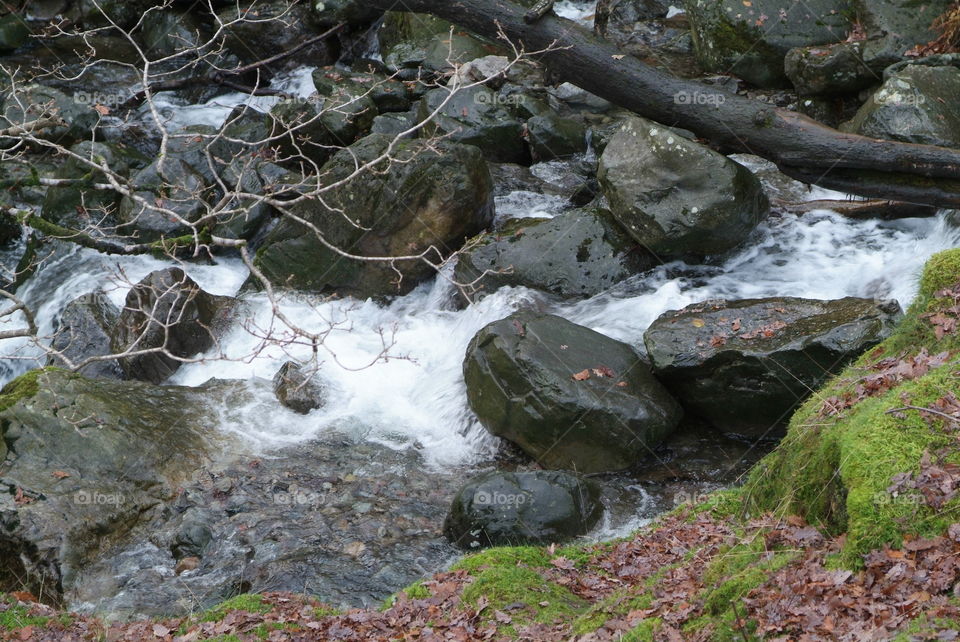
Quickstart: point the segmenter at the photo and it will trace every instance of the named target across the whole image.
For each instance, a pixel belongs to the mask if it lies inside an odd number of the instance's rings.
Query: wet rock
[[[75,21],[81,23],[84,28],[89,29],[108,27],[115,25],[123,29],[129,29],[135,25],[149,8],[155,5],[154,0],[76,0],[67,14]]]
[[[310,3],[291,3],[284,0],[268,0],[254,3],[239,3],[220,10],[217,14],[218,21],[227,25],[225,42],[228,49],[245,63],[254,63],[291,49],[326,30]],[[332,44],[336,39],[324,39],[299,50],[295,55],[268,65],[267,69],[286,69],[304,65],[319,66],[331,64],[336,60],[337,52]]]
[[[900,314],[899,305],[894,302],[877,303],[869,299],[848,298],[824,301],[783,297],[697,304],[659,316],[645,333],[644,340],[654,372],[687,409],[722,430],[757,438],[779,436],[793,409],[824,381],[864,351],[888,336]]]
[[[5,567],[18,569],[20,579],[29,589],[58,600],[86,581],[83,569],[128,534],[159,505],[173,497],[177,488],[211,460],[211,454],[225,449],[230,441],[204,429],[214,420],[210,400],[229,394],[223,384],[211,384],[206,388],[157,387],[143,383],[94,380],[60,370],[31,371],[4,388],[5,408],[0,412],[3,440],[11,450],[0,481],[11,492],[0,494],[0,549]],[[14,489],[20,489],[20,499],[15,498]]]
[[[610,139],[600,159],[598,178],[602,192],[607,197],[612,214],[639,243],[660,257],[701,256],[722,253],[743,242],[768,212],[769,203],[758,180],[743,166],[656,123],[637,117],[626,119],[619,132]]]
[[[960,114],[956,102],[960,92],[960,69],[953,67],[930,67],[923,65],[909,65],[889,77],[842,129],[871,137],[915,143],[952,147],[960,147]]]
[[[680,407],[648,370],[630,346],[553,315],[538,316],[523,311],[485,326],[470,342],[463,365],[468,402],[487,431],[515,443],[544,467],[570,469],[585,473],[628,469],[672,431],[681,419]]]
[[[457,551],[442,535],[442,523],[463,473],[439,471],[427,466],[414,449],[396,450],[329,430],[316,440],[271,452],[271,456],[257,459],[244,455],[182,484],[180,493],[99,558],[84,565],[82,575],[65,596],[69,602],[119,617],[189,614],[205,609],[241,591],[282,590],[311,594],[336,607],[373,606],[401,588],[448,565]],[[192,530],[199,521],[203,526],[199,556],[176,557],[197,550]],[[174,545],[187,540],[192,546],[174,549]]]
[[[93,227],[110,227],[117,224],[117,208],[121,198],[119,193],[112,190],[102,190],[76,185],[65,185],[48,187],[42,206],[42,217],[48,221],[77,230],[88,230]],[[83,141],[71,147],[70,151],[95,163],[103,163],[122,176],[127,176],[131,170],[142,168],[148,161],[135,152],[115,145],[88,141]],[[78,179],[88,176],[95,182],[107,182],[103,172],[91,171],[90,166],[71,157],[65,160],[54,174],[54,178],[67,179]]]
[[[151,273],[132,288],[128,294],[117,324],[112,343],[115,352],[154,350],[143,354],[122,357],[120,363],[127,377],[160,384],[177,370],[182,363],[177,358],[187,358],[211,348],[222,317],[232,306],[233,298],[212,295],[204,291],[179,268],[168,268]]]
[[[529,155],[523,136],[523,126],[501,103],[497,94],[483,85],[459,91],[451,97],[447,89],[439,89],[428,92],[420,102],[418,117],[422,121],[449,99],[434,119],[423,128],[421,136],[443,135],[456,142],[478,146],[489,161],[501,162],[526,163]]]
[[[569,473],[560,471],[494,472],[469,480],[457,493],[445,522],[444,531],[448,538],[461,548],[470,549],[487,546],[555,543],[586,533],[599,519],[603,511],[599,488],[591,481]]]
[[[692,31],[694,48],[699,61],[706,70],[726,73],[730,72],[759,87],[777,87],[785,84],[784,58],[788,51],[796,47],[827,44],[842,41],[850,31],[848,3],[838,0],[816,0],[799,4],[790,0],[756,0],[745,5],[739,0],[685,0],[685,4]]]
[[[429,15],[404,12],[387,12],[378,34],[380,48],[385,64],[393,71],[400,69],[415,69],[422,66],[431,71],[442,71],[452,67],[451,62],[462,64],[489,54],[488,47],[478,38],[461,30],[448,22]],[[451,39],[451,27],[454,33]]]
[[[0,53],[8,53],[13,51],[25,44],[29,40],[30,30],[26,25],[23,18],[19,15],[12,13],[7,15],[0,17]]]
[[[531,117],[526,124],[526,135],[533,159],[537,162],[572,156],[586,151],[586,128],[582,122],[572,118],[559,117],[554,114],[548,114]]]
[[[322,385],[314,379],[313,373],[309,372],[294,362],[288,361],[282,365],[273,379],[274,393],[281,404],[301,414],[306,414],[315,409],[322,407],[324,403],[324,391]]]
[[[460,255],[454,275],[458,283],[475,283],[481,292],[492,292],[503,286],[523,286],[541,290],[563,297],[589,297],[609,289],[618,282],[652,268],[656,261],[632,240],[605,209],[569,211],[549,219],[515,219],[496,231],[485,233]]]
[[[90,133],[98,123],[100,115],[93,109],[93,105],[73,97],[54,87],[37,84],[30,84],[21,87],[15,96],[6,95],[0,114],[0,127],[5,128],[22,125],[41,119],[59,119],[60,123],[36,130],[35,135],[39,138],[63,145],[67,145],[90,138]]]
[[[856,4],[857,16],[868,37],[882,39],[885,43],[887,48],[897,55],[901,55],[914,46],[928,43],[939,35],[931,26],[934,19],[945,12],[951,6],[951,0],[929,0],[922,3],[912,3],[901,0],[862,0]]]
[[[823,46],[794,48],[785,57],[785,72],[800,96],[852,94],[877,83],[886,67],[898,61],[900,57],[891,52],[886,41],[875,39],[866,41],[844,42]]]
[[[344,210],[333,215],[318,201],[305,201],[291,207],[298,215],[318,226],[328,242],[345,251],[364,256],[406,256],[422,252],[432,245],[447,254],[488,225],[493,217],[492,179],[478,148],[443,141],[428,148],[422,140],[404,140],[394,147],[393,156],[400,161],[380,166],[377,174],[369,172],[324,195],[327,204]],[[322,245],[311,230],[284,218],[265,240],[256,260],[261,270],[276,285],[311,291],[338,291],[362,297],[404,293],[435,273],[432,268],[415,259],[395,263],[403,278],[398,285],[397,274],[390,265],[344,258]],[[346,150],[339,152],[321,171],[329,183],[353,173],[356,159],[363,163],[378,157],[392,140],[388,135],[372,134]]]
[[[76,365],[89,357],[104,356],[112,353],[111,336],[116,327],[120,311],[108,298],[104,292],[98,291],[73,299],[62,311],[57,322],[55,335],[50,346]],[[80,369],[79,373],[90,378],[123,379],[124,375],[119,363],[115,358],[109,360],[93,361]],[[65,362],[60,357],[51,357],[48,361],[48,365],[64,366]]]
[[[670,3],[659,0],[601,0],[597,5],[594,29],[597,34],[614,43],[622,50],[651,64],[666,68],[677,75],[691,77],[702,73],[696,62],[688,22],[684,14],[666,19]]]
[[[353,82],[332,82],[319,69],[313,75],[322,82],[317,83],[318,92],[306,100],[297,98],[282,101],[271,109],[271,114],[281,131],[296,127],[279,140],[281,150],[285,155],[293,156],[292,165],[299,163],[298,157],[302,156],[320,164],[326,162],[338,148],[347,146],[368,133],[378,111],[375,103],[368,94],[369,88]]]
[[[201,46],[209,37],[208,30],[199,17],[190,11],[154,10],[144,15],[138,35],[141,45],[148,56],[159,58],[168,56]]]

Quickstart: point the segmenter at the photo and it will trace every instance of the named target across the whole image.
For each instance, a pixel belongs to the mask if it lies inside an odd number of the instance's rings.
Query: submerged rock
[[[324,403],[324,391],[322,385],[316,381],[312,373],[306,371],[295,362],[289,361],[284,363],[273,378],[274,393],[281,404],[301,414],[306,414],[315,409],[322,407]]]
[[[569,211],[549,219],[514,219],[499,230],[487,233],[477,239],[459,257],[454,276],[459,283],[472,283],[484,294],[503,286],[523,286],[541,290],[563,297],[589,297],[607,290],[620,281],[651,268],[656,262],[617,224],[608,211],[602,209]]]
[[[960,70],[955,67],[931,67],[923,65],[908,65],[890,76],[861,108],[851,120],[843,125],[842,129],[871,137],[915,143],[952,147],[960,147],[960,114],[956,102],[960,92]]]
[[[233,298],[211,295],[203,290],[179,268],[167,268],[150,274],[134,286],[127,295],[124,307],[118,320],[112,343],[116,353],[144,351],[148,352],[121,357],[120,362],[127,377],[160,384],[176,371],[182,362],[176,358],[187,358],[206,350],[214,344],[216,330],[224,313],[232,306]]]
[[[794,408],[824,381],[864,351],[888,336],[901,313],[897,302],[878,303],[869,299],[849,298],[827,301],[783,297],[697,304],[661,315],[645,333],[644,339],[654,372],[687,409],[722,430],[758,438],[778,436]]]
[[[492,178],[478,148],[445,142],[428,145],[419,140],[402,140],[393,148],[394,163],[383,162],[377,169],[382,173],[367,172],[324,194],[324,202],[332,208],[342,208],[342,213],[332,211],[316,200],[305,200],[290,207],[295,213],[318,227],[327,241],[345,252],[363,256],[410,256],[426,251],[431,245],[447,255],[490,223],[493,216]],[[384,262],[370,262],[346,258],[323,245],[311,229],[284,217],[267,237],[255,261],[274,285],[312,291],[337,291],[360,297],[402,294],[435,273],[431,267],[416,259],[397,262],[394,266]],[[369,162],[381,155],[393,138],[375,133],[339,153],[321,170],[326,182],[338,181],[353,173],[356,161]]]
[[[204,388],[156,387],[142,383],[94,380],[60,370],[50,369],[33,371],[10,383],[1,394],[0,426],[10,451],[0,482],[11,489],[19,489],[18,500],[12,492],[0,495],[0,549],[5,567],[17,569],[25,585],[44,589],[35,593],[58,599],[84,581],[83,567],[103,554],[104,550],[130,532],[149,511],[173,497],[180,485],[193,477],[228,440],[207,430],[213,420],[208,395],[226,395],[226,388]]]
[[[555,543],[586,533],[599,519],[603,511],[599,487],[591,481],[563,471],[534,471],[514,473],[494,472],[469,480],[457,493],[444,524],[444,531],[448,538],[461,548],[470,549],[487,546]]]
[[[602,192],[607,197],[612,214],[642,246],[660,257],[704,256],[730,250],[744,241],[768,212],[769,204],[759,180],[745,167],[656,123],[637,117],[630,117],[609,141],[600,159],[598,177]]]
[[[536,316],[523,311],[485,326],[470,342],[463,365],[468,401],[485,429],[516,444],[544,467],[572,469],[584,473],[621,470],[631,467],[678,425],[682,412],[678,404],[650,372],[630,346],[553,315]]]

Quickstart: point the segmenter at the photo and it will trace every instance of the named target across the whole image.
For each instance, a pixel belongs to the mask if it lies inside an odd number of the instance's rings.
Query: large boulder
[[[479,147],[487,159],[494,162],[504,162],[523,163],[528,161],[529,154],[523,135],[524,129],[522,123],[510,113],[500,95],[482,85],[459,91],[451,96],[447,89],[438,89],[428,92],[420,102],[418,117],[422,122],[438,109],[439,113],[421,130],[424,137],[442,135],[454,141]]]
[[[429,15],[399,11],[386,13],[377,35],[384,62],[392,71],[408,69],[412,70],[422,66],[431,71],[447,70],[453,63],[462,64],[488,54],[492,47],[475,36],[465,32],[446,21]]]
[[[477,333],[468,346],[463,367],[469,405],[487,430],[516,444],[545,467],[570,469],[585,473],[628,469],[678,425],[682,412],[678,404],[650,372],[630,346],[553,315],[536,316],[523,311],[487,325]]]
[[[179,268],[167,268],[149,274],[129,291],[115,329],[112,341],[114,351],[119,354],[129,351],[129,355],[121,357],[120,362],[127,377],[160,384],[176,371],[182,363],[180,359],[190,357],[213,347],[216,332],[234,302],[232,298],[212,295],[204,291]]]
[[[502,286],[523,286],[541,290],[563,297],[589,297],[607,290],[624,279],[652,268],[656,262],[617,223],[606,209],[587,209],[569,211],[549,219],[515,219],[496,231],[486,233],[472,242],[459,256],[454,275],[458,283],[473,283],[482,292],[491,292]]]
[[[585,533],[598,521],[603,511],[598,486],[591,481],[563,471],[493,472],[469,480],[456,495],[444,524],[445,535],[460,548],[471,549],[488,546],[556,543]]]
[[[637,117],[630,117],[607,143],[599,163],[598,180],[614,216],[641,245],[661,257],[701,256],[721,253],[739,245],[768,213],[769,204],[758,179],[745,167],[656,123]]]
[[[91,137],[91,133],[98,124],[101,117],[92,104],[75,98],[52,86],[30,83],[19,87],[15,95],[5,91],[5,97],[0,115],[0,128],[19,126],[39,120],[55,119],[60,122],[39,129],[34,132],[37,137],[66,146]]]
[[[851,297],[827,301],[783,297],[694,304],[680,310],[667,312],[654,321],[643,337],[654,372],[687,409],[722,430],[757,438],[777,436],[794,408],[824,381],[861,353],[888,336],[900,314],[899,304]]]
[[[408,256],[424,252],[432,245],[445,255],[460,247],[466,238],[476,234],[491,222],[494,210],[492,178],[478,148],[441,141],[430,145],[421,140],[403,140],[393,147],[393,162],[384,161],[375,170],[363,173],[339,187],[324,193],[324,203],[306,199],[291,207],[295,214],[316,225],[327,241],[343,251],[362,256]],[[266,239],[255,260],[259,268],[275,285],[311,291],[338,291],[362,297],[405,293],[435,272],[420,260],[399,261],[394,265],[346,258],[323,245],[312,230],[290,219],[282,218]],[[353,174],[356,162],[367,162],[379,157],[391,142],[390,135],[373,134],[337,154],[322,169],[322,179],[329,184]],[[341,208],[338,213],[327,208]]]
[[[933,67],[922,65],[908,65],[890,76],[859,110],[851,120],[843,125],[843,129],[870,137],[950,147],[960,147],[960,107],[957,102],[960,95],[960,69],[951,66]]]
[[[65,365],[64,357],[74,364],[78,364],[88,358],[110,355],[112,351],[111,336],[116,327],[120,311],[108,298],[104,292],[98,291],[80,296],[68,303],[57,319],[57,328],[50,346],[60,354],[49,358],[49,365]],[[80,374],[92,378],[119,379],[124,378],[119,362],[115,359],[93,361],[78,370]]]
[[[94,380],[56,369],[34,370],[8,384],[0,394],[0,423],[4,453],[10,450],[0,483],[13,490],[0,496],[0,553],[5,568],[14,570],[25,589],[57,600],[83,578],[83,567],[132,529],[158,505],[175,497],[178,488],[211,460],[211,454],[226,448],[230,440],[205,433],[204,426],[216,421],[209,400],[228,393],[222,383],[203,388],[157,387],[137,382]]]
[[[684,4],[690,21],[695,51],[701,64],[706,70],[734,74],[755,85],[762,87],[774,87],[785,85],[784,58],[789,50],[796,47],[834,43],[845,39],[850,30],[850,4],[844,0],[810,0],[802,3],[791,0],[754,0],[748,3],[737,0],[685,0]]]

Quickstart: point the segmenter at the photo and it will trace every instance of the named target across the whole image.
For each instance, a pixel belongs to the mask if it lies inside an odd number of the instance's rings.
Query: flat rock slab
[[[898,304],[851,297],[829,301],[783,297],[777,298],[710,302],[690,305],[681,310],[667,312],[654,321],[644,336],[653,371],[686,408],[722,430],[755,437],[775,436],[789,418],[791,411],[824,381],[854,358],[886,337],[901,314]]]

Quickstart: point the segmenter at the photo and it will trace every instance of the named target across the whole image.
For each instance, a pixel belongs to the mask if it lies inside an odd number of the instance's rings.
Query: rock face
[[[844,124],[843,129],[876,138],[950,147],[960,147],[960,112],[955,104],[960,95],[960,69],[953,67],[932,67],[920,65],[909,65],[890,76],[849,122]]]
[[[461,283],[471,283],[488,271],[477,284],[482,293],[491,292],[502,286],[523,286],[541,290],[563,297],[588,297],[603,292],[622,280],[651,268],[656,262],[629,237],[605,209],[569,211],[549,219],[517,219],[507,223],[502,229],[485,234],[460,255],[455,271],[455,279]]]
[[[885,40],[874,39],[865,41],[838,43],[824,46],[795,48],[786,55],[784,63],[785,73],[801,96],[852,94],[876,83],[886,67],[897,62],[901,58],[891,52]]]
[[[227,25],[225,42],[230,51],[246,63],[255,62],[273,55],[277,52],[289,50],[306,40],[319,34],[324,30],[309,3],[292,3],[270,0],[257,3],[255,15],[247,16],[248,7],[242,8],[238,5],[229,5],[218,12],[217,18]],[[281,68],[303,64],[320,65],[329,64],[335,60],[337,53],[335,48],[324,40],[314,43],[299,51],[297,55],[278,62]]]
[[[317,226],[327,241],[344,251],[363,256],[410,256],[424,251],[432,245],[447,254],[491,223],[494,211],[492,178],[478,148],[442,142],[433,151],[417,140],[403,140],[394,147],[393,156],[401,161],[378,167],[384,174],[365,173],[323,196],[328,206],[343,208],[343,214],[330,211],[317,201],[304,201],[291,208],[299,216]],[[311,291],[338,291],[362,297],[405,293],[435,272],[421,261],[411,260],[395,263],[403,278],[398,286],[396,272],[388,265],[344,258],[324,246],[311,229],[284,217],[266,239],[255,260],[262,271],[275,285]],[[375,133],[336,155],[321,171],[328,184],[353,173],[355,158],[364,163],[378,157],[389,143],[391,137]]]
[[[848,298],[826,301],[791,298],[778,298],[695,304],[678,311],[667,312],[656,320],[645,333],[644,339],[654,372],[690,412],[700,416],[722,430],[754,437],[776,436],[794,408],[826,379],[864,351],[888,336],[901,312],[895,301],[878,304],[871,299]]]
[[[58,320],[56,334],[50,346],[58,351],[75,364],[91,357],[111,354],[111,336],[116,327],[120,312],[101,290],[74,299],[65,307]],[[116,359],[100,361],[94,361],[77,371],[82,375],[93,378],[123,379],[123,371]],[[51,358],[48,365],[65,365],[60,358]]]
[[[107,615],[120,617],[180,615],[200,611],[240,592],[271,589],[307,592],[338,606],[370,606],[417,579],[442,569],[457,552],[442,536],[441,525],[459,480],[453,474],[429,469],[414,450],[400,451],[330,431],[313,441],[278,450],[266,459],[243,454],[244,445],[215,431],[223,413],[271,397],[269,382],[210,382],[198,388],[90,380],[74,374],[49,370],[24,376],[0,392],[0,424],[4,430],[1,457],[11,448],[0,479],[5,488],[22,489],[21,500],[11,491],[0,496],[0,561],[23,581],[18,587]]]
[[[312,376],[296,363],[288,361],[281,367],[273,378],[274,393],[281,404],[301,414],[306,414],[323,406],[324,394],[323,387]]]
[[[179,268],[167,268],[150,274],[132,288],[128,294],[117,324],[112,344],[115,352],[153,350],[144,354],[121,357],[120,362],[127,377],[160,384],[178,369],[181,362],[174,357],[188,358],[211,347],[219,317],[234,299],[212,295],[204,291]]]
[[[523,125],[510,112],[498,94],[482,85],[456,92],[451,98],[448,89],[439,89],[428,92],[421,101],[418,116],[422,121],[449,99],[435,118],[423,128],[423,136],[444,135],[457,142],[478,146],[489,161],[523,163],[528,161],[528,151],[523,136]]]
[[[174,496],[176,487],[190,478],[207,461],[214,443],[201,427],[211,419],[206,414],[202,391],[185,388],[160,388],[140,383],[92,380],[56,369],[30,372],[4,388],[0,424],[12,455],[1,476],[4,486],[22,489],[24,499],[17,502],[11,492],[0,498],[1,547],[4,563],[20,569],[31,587],[43,586],[45,596],[69,591],[78,580],[81,567],[122,536],[149,510]]]
[[[678,404],[648,370],[630,346],[553,315],[537,316],[522,312],[487,325],[470,341],[463,366],[469,404],[487,430],[518,445],[544,467],[569,469],[587,473],[628,469],[678,425],[682,412]]]
[[[609,141],[600,159],[598,178],[602,192],[607,197],[612,214],[641,245],[661,257],[700,256],[724,252],[740,244],[768,213],[769,203],[757,178],[745,167],[660,125],[634,116],[626,120],[620,130]]]
[[[738,0],[685,0],[684,4],[690,21],[696,54],[702,66],[707,70],[734,74],[755,85],[762,87],[775,87],[785,84],[784,57],[789,50],[796,47],[834,43],[843,40],[850,31],[849,17],[850,11],[849,3],[839,0],[814,0],[806,2],[795,2],[791,0],[758,0],[745,4]]]
[[[590,481],[569,473],[560,471],[536,471],[516,473],[493,472],[470,480],[456,495],[444,525],[446,536],[459,547],[469,549],[486,546],[554,543],[585,533],[597,522],[603,512],[599,488]]]

